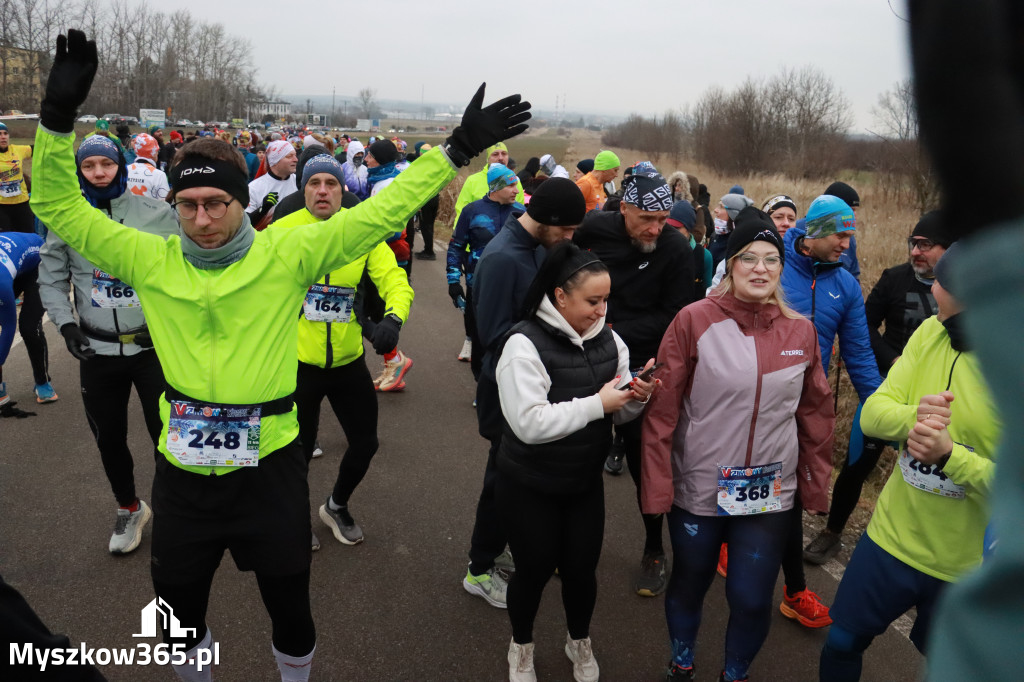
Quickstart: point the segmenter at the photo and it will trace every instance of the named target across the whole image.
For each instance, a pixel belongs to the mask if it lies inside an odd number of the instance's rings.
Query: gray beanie
[[[731,193],[723,196],[720,200],[727,212],[729,219],[734,221],[741,210],[755,203],[752,199],[744,195]]]

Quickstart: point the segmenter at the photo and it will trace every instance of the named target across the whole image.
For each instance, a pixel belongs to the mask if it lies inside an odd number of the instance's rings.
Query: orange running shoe
[[[829,614],[829,608],[822,603],[819,596],[808,588],[791,596],[784,587],[784,599],[780,606],[780,611],[785,617],[796,620],[802,625],[809,628],[822,628],[832,624],[832,620]]]

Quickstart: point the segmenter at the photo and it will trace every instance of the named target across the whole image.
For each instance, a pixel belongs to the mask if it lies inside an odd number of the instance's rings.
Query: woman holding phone
[[[805,509],[826,513],[834,422],[831,394],[820,361],[817,337],[813,324],[786,306],[779,283],[784,261],[784,245],[770,217],[751,206],[739,212],[726,248],[726,276],[709,297],[683,308],[666,331],[657,355],[665,365],[658,374],[664,386],[651,401],[644,418],[641,504],[644,513],[667,513],[675,561],[664,603],[673,653],[667,679],[693,680],[693,659],[704,597],[715,574],[721,542],[729,542],[730,558],[726,589],[730,612],[722,681],[746,680],[749,666],[769,633],[774,588],[792,517],[797,488]]]
[[[603,465],[611,440],[612,425],[638,417],[655,387],[656,379],[629,378],[629,353],[624,343],[604,322],[610,287],[608,269],[597,257],[568,242],[556,247],[546,258],[526,296],[524,320],[511,329],[500,354],[496,374],[505,428],[497,458],[496,504],[516,562],[516,571],[508,586],[507,602],[513,633],[508,655],[511,682],[536,681],[533,662],[533,625],[545,584],[558,569],[568,628],[565,651],[572,663],[576,682],[593,682],[599,679],[599,668],[592,651],[588,632],[597,592],[596,571],[604,533]]]

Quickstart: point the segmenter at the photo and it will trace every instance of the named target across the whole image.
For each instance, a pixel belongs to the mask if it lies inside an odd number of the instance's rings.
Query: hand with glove
[[[476,156],[494,144],[508,139],[525,131],[529,126],[524,122],[531,118],[529,111],[531,103],[521,101],[521,95],[512,95],[499,100],[486,107],[481,107],[483,100],[486,82],[480,87],[466,108],[461,123],[452,132],[451,136],[445,140],[444,148],[452,162],[457,166],[466,166]]]
[[[279,196],[277,192],[269,192],[263,200],[260,211],[265,214],[271,210],[278,202]]]
[[[90,347],[90,343],[88,339],[77,324],[71,323],[67,323],[61,326],[60,331],[65,340],[69,352],[76,358],[85,362],[96,355],[96,351]]]
[[[384,355],[394,350],[397,346],[399,338],[399,334],[402,324],[397,315],[389,314],[380,322],[376,326],[371,337],[371,343],[375,352],[379,355]]]
[[[453,282],[448,284],[448,292],[456,308],[464,309],[465,305],[465,293],[460,282]],[[460,298],[461,300],[461,306],[460,303]]]
[[[74,124],[78,109],[87,98],[98,67],[98,59],[95,41],[87,41],[83,32],[71,28],[66,36],[62,34],[56,38],[56,51],[46,85],[45,94],[40,111],[40,123],[49,130],[59,133],[69,133],[74,131]]]

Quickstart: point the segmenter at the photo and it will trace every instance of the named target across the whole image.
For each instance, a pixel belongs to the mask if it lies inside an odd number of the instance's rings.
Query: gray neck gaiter
[[[251,224],[249,217],[243,213],[242,223],[232,239],[222,246],[211,249],[202,248],[189,238],[180,226],[181,246],[185,259],[194,266],[200,269],[208,270],[224,268],[236,262],[244,257],[254,241],[255,231]]]

